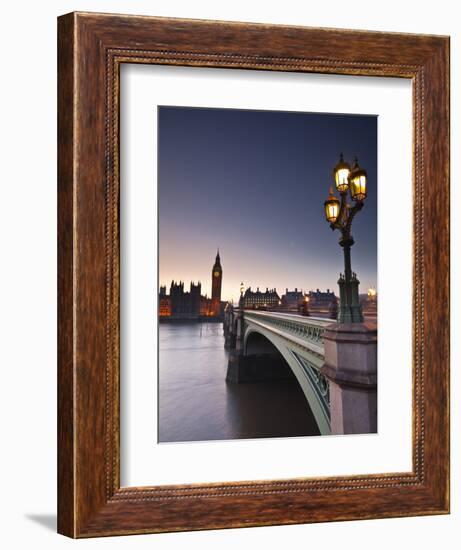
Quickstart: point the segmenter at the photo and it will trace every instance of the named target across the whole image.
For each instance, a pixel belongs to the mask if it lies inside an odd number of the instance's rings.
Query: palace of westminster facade
[[[185,290],[183,281],[176,282],[172,280],[168,294],[166,286],[161,286],[159,293],[159,306],[158,311],[160,320],[200,320],[217,321],[222,320],[226,302],[221,300],[222,281],[223,273],[219,251],[218,251],[212,269],[212,287],[211,298],[201,294],[201,283],[190,282],[189,290]],[[249,287],[244,292],[242,297],[245,309],[268,309],[289,312],[295,312],[317,316],[335,318],[338,300],[333,291],[322,292],[318,289],[314,292],[305,293],[297,288],[293,291],[286,290],[285,294],[280,297],[274,287],[263,292],[258,289],[254,291]]]
[[[201,282],[196,283],[190,282],[189,292],[184,290],[184,282],[178,282],[172,281],[170,287],[168,295],[166,286],[161,286],[159,294],[159,318],[162,320],[174,319],[179,320],[196,320],[200,319],[213,320],[222,320],[224,309],[226,303],[221,301],[222,279],[222,269],[218,250],[214,264],[212,268],[212,293],[211,298],[201,295]]]

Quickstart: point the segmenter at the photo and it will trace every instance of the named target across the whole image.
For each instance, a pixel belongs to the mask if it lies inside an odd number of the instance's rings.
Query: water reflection
[[[295,380],[289,380],[240,384],[225,383],[228,355],[225,349],[222,324],[214,323],[166,323],[159,326],[159,442],[194,441],[318,435],[317,426],[300,387]]]

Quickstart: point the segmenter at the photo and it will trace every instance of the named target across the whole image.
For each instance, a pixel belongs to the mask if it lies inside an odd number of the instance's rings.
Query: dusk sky
[[[321,290],[332,289],[338,294],[337,279],[343,268],[343,254],[338,242],[340,232],[331,230],[325,219],[324,204],[330,186],[334,185],[332,172],[341,152],[351,164],[355,155],[368,173],[368,195],[364,207],[354,220],[352,231],[355,241],[352,251],[352,268],[359,276],[361,292],[377,284],[377,117],[361,115],[310,114],[310,113],[176,107],[159,107],[158,118],[159,254],[159,284],[166,284],[168,291],[172,279],[184,281],[188,290],[190,281],[202,281],[202,294],[211,295],[211,269],[219,246],[223,274],[222,299],[238,301],[240,283],[263,290],[275,287],[281,296],[286,289]]]

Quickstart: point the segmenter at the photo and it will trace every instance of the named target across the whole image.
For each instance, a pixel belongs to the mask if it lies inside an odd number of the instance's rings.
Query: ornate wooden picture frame
[[[449,41],[447,37],[113,15],[74,13],[60,17],[58,23],[58,126],[59,154],[58,171],[59,291],[58,332],[58,531],[70,537],[93,537],[111,535],[436,514],[449,512]],[[133,63],[352,75],[401,77],[412,80],[414,116],[413,133],[414,252],[413,267],[413,470],[373,475],[141,487],[120,487],[119,230],[119,84],[121,63]]]

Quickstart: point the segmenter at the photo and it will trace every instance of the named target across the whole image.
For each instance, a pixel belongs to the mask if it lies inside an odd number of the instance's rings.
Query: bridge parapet
[[[298,315],[272,312],[258,311],[251,311],[245,310],[243,316],[244,320],[260,322],[266,323],[290,335],[306,340],[319,346],[323,346],[323,336],[325,330],[333,321],[319,318],[305,317]]]
[[[245,329],[249,326],[258,326],[267,330],[315,355],[323,361],[324,355],[324,346],[323,339],[325,330],[331,325],[332,321],[324,318],[306,317],[300,315],[265,311],[243,310],[229,305],[226,309],[224,320],[224,330],[226,347],[244,353],[244,338]]]

